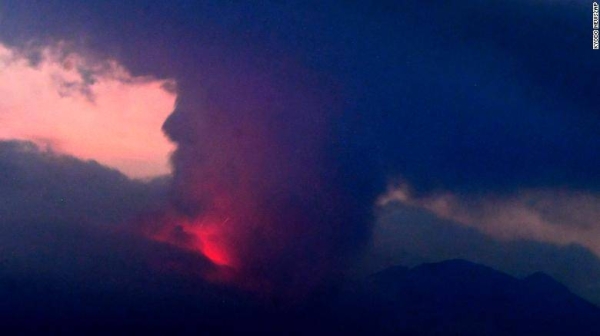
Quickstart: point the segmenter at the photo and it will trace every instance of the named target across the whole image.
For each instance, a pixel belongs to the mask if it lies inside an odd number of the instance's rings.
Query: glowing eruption
[[[193,248],[199,251],[210,260],[213,264],[220,266],[235,267],[235,262],[234,262],[230,252],[224,242],[221,228],[230,220],[227,219],[220,223],[212,223],[204,221],[197,224],[187,225],[183,227],[184,231],[187,232],[194,237],[195,242]]]
[[[223,226],[227,223],[228,219],[221,221],[211,221],[206,219],[200,220],[191,220],[182,217],[168,219],[169,225],[162,225],[151,231],[147,231],[148,236],[157,241],[168,243],[184,249],[200,253],[213,263],[215,266],[231,268],[235,268],[237,264],[225,241],[226,237],[223,233]]]
[[[272,73],[265,73],[265,68],[253,72],[250,64],[223,64],[211,58],[205,67],[197,67],[208,72],[197,75],[208,82],[206,92],[200,80],[178,79],[179,94],[176,108],[162,128],[178,146],[172,157],[174,171],[170,206],[163,218],[146,225],[149,237],[202,255],[214,265],[213,269],[205,272],[205,278],[276,296],[293,297],[305,295],[326,279],[339,275],[352,255],[368,237],[367,231],[370,208],[370,193],[348,193],[356,181],[345,169],[328,147],[333,140],[328,130],[340,111],[332,85],[324,78],[296,65],[286,65]]]

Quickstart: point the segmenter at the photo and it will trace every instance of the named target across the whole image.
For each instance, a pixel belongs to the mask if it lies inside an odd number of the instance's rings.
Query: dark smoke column
[[[163,129],[178,146],[172,158],[174,173],[172,196],[174,212],[155,235],[159,239],[201,252],[216,265],[235,275],[226,279],[245,287],[288,296],[305,292],[326,279],[339,273],[352,255],[368,237],[367,223],[371,200],[366,197],[357,197],[351,176],[347,173],[335,147],[336,136],[334,123],[344,110],[330,82],[299,67],[287,65],[249,71],[249,66],[240,62],[222,62],[212,66],[196,78],[180,80],[178,105],[165,124]]]

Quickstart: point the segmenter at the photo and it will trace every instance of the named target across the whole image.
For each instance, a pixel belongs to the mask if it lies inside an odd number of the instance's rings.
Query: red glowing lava
[[[194,243],[192,248],[200,252],[214,264],[218,266],[234,267],[235,264],[228,248],[223,240],[222,228],[229,220],[228,218],[220,223],[210,223],[202,222],[192,225],[188,225],[185,229],[187,233],[194,236]]]
[[[207,218],[192,220],[184,218],[170,218],[163,222],[162,226],[155,228],[150,233],[147,229],[146,234],[153,240],[166,243],[180,248],[199,253],[206,257],[210,262],[219,268],[225,268],[230,270],[234,270],[239,266],[237,261],[234,257],[228,244],[224,232],[229,219],[217,220]]]

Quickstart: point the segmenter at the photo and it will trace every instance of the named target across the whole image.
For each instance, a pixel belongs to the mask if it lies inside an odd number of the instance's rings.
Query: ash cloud
[[[174,172],[172,193],[174,210],[188,225],[174,224],[173,231],[182,230],[188,233],[204,229],[214,231],[216,248],[223,250],[240,276],[237,282],[254,283],[251,287],[277,295],[294,296],[309,290],[326,279],[340,275],[351,258],[368,239],[368,229],[372,194],[353,195],[345,191],[353,187],[352,182],[343,178],[345,169],[327,149],[336,115],[341,113],[334,86],[305,68],[294,64],[259,71],[243,64],[245,71],[236,71],[241,64],[214,64],[207,81],[190,84],[182,83],[176,109],[163,126],[165,131],[178,146],[172,158]],[[199,232],[200,248],[210,259],[210,243]]]

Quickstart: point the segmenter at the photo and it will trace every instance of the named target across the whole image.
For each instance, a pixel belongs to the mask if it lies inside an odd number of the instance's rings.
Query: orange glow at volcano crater
[[[195,242],[192,248],[199,251],[215,265],[220,266],[234,267],[236,263],[234,262],[229,250],[223,240],[222,227],[230,220],[227,219],[217,224],[203,222],[194,225],[190,225],[185,228],[185,231],[194,237]]]
[[[230,247],[226,239],[225,231],[229,218],[222,220],[215,220],[206,218],[192,220],[184,218],[172,218],[167,221],[167,224],[151,232],[145,232],[153,240],[176,246],[183,249],[199,253],[206,257],[211,263],[220,268],[235,269],[239,267],[237,260],[233,255]]]

